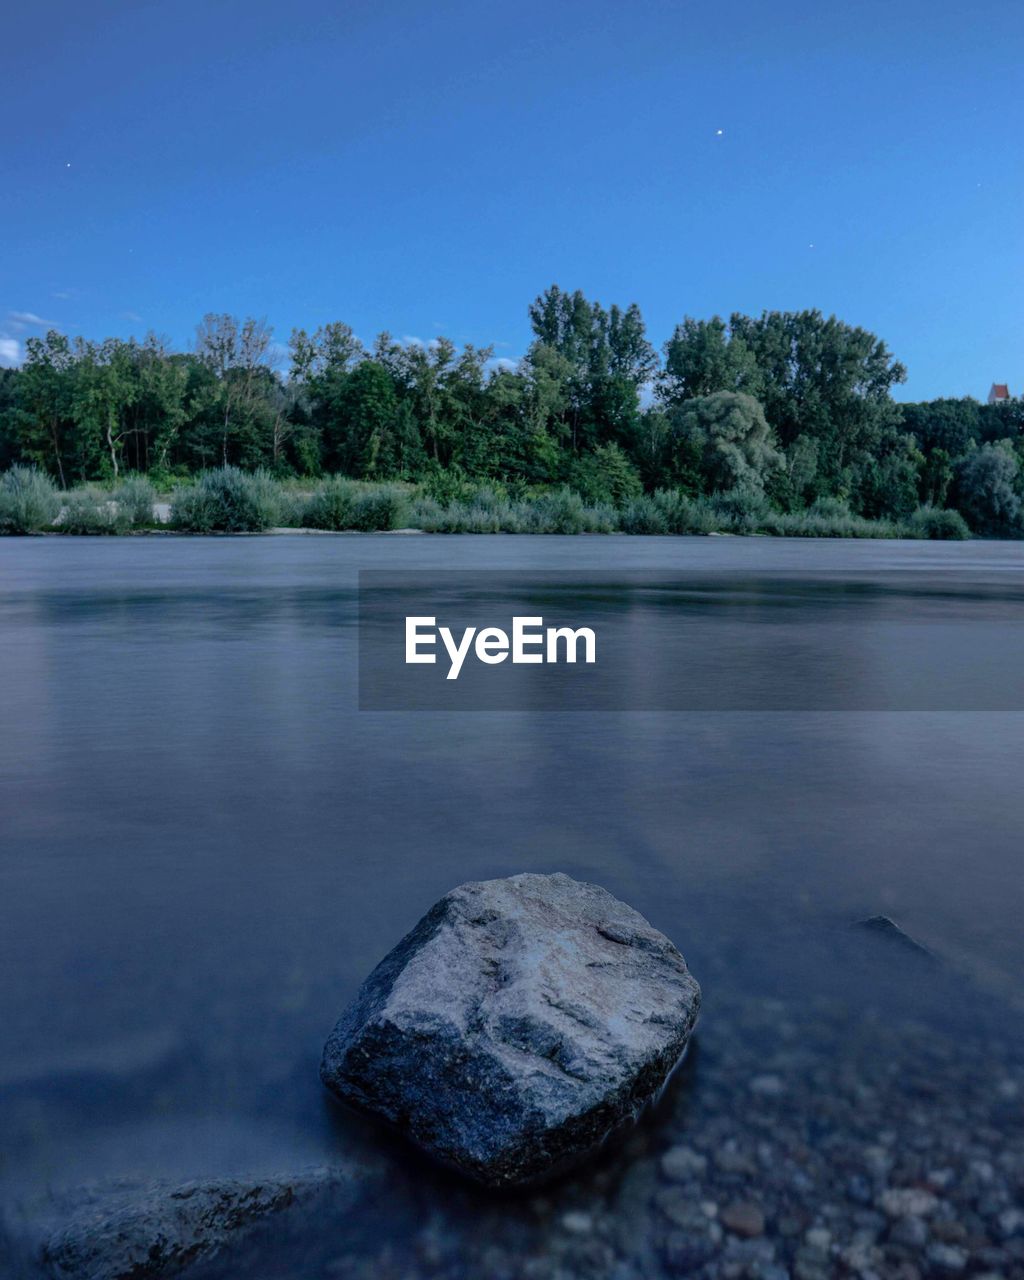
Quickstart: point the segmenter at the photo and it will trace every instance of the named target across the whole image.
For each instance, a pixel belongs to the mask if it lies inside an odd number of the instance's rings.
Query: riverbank
[[[112,488],[90,486],[59,492],[44,474],[15,467],[0,479],[0,534],[120,535],[172,530],[179,533],[384,532],[527,534],[750,535],[815,538],[964,540],[972,534],[959,512],[922,506],[900,520],[870,519],[834,499],[822,499],[802,511],[777,511],[762,493],[735,490],[696,496],[665,488],[621,503],[589,503],[571,487],[513,490],[448,480],[443,487],[392,483],[373,484],[335,476],[312,486],[228,468],[204,473],[167,494],[158,494],[144,477],[132,477]]]

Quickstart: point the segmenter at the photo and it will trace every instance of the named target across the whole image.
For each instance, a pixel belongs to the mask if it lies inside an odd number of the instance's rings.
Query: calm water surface
[[[675,939],[706,988],[705,1039],[714,1042],[716,999],[748,991],[767,998],[843,990],[856,1016],[865,980],[828,961],[852,919],[884,911],[947,957],[970,991],[1011,1011],[1021,995],[1024,715],[963,713],[383,714],[356,711],[356,571],[365,568],[838,571],[938,568],[959,583],[1000,572],[1019,586],[1024,554],[1017,544],[808,543],[764,539],[372,537],[0,539],[0,824],[0,1125],[0,1200],[111,1175],[175,1178],[329,1159],[347,1136],[321,1094],[315,1067],[325,1035],[364,974],[442,892],[467,879],[558,869],[608,886]]]

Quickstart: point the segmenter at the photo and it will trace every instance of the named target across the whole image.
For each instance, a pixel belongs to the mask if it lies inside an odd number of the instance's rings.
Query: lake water
[[[324,1098],[316,1071],[323,1038],[367,971],[443,892],[464,880],[551,869],[606,885],[674,939],[706,989],[698,1071],[687,1084],[690,1121],[719,1091],[745,1016],[784,1022],[809,1052],[852,1054],[881,1036],[896,1080],[918,1070],[921,1038],[884,1039],[887,1022],[926,1027],[928,1044],[990,1044],[1000,1063],[991,1082],[975,1073],[981,1109],[1002,1089],[991,1158],[1020,1141],[1013,1054],[1023,991],[1024,714],[1017,712],[374,712],[357,710],[356,577],[358,569],[570,570],[882,575],[907,569],[941,572],[954,587],[985,577],[1019,589],[1024,562],[1020,544],[831,543],[752,539],[298,536],[286,538],[0,539],[0,1098],[0,1205],[110,1177],[180,1180],[330,1161],[349,1144],[375,1141]],[[852,920],[885,912],[944,958],[934,971],[848,928]],[[933,1071],[931,1125],[964,1096],[963,1072],[952,1065],[948,1085]],[[883,660],[885,642],[866,627],[857,643],[864,666]],[[556,1191],[534,1214],[529,1231],[563,1208]],[[438,1206],[424,1202],[408,1216],[410,1239]],[[371,1215],[364,1223],[368,1250],[380,1232]]]

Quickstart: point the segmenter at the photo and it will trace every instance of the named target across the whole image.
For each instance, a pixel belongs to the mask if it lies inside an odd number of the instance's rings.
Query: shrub
[[[352,481],[339,477],[328,480],[317,489],[307,503],[301,522],[305,527],[335,531],[352,528],[351,522],[357,487]]]
[[[712,498],[712,508],[721,521],[723,527],[733,529],[738,532],[751,532],[762,528],[775,515],[763,491],[755,485],[742,484],[715,494]]]
[[[469,504],[475,495],[477,486],[459,471],[454,469],[447,470],[431,463],[421,482],[423,493],[441,508],[447,508],[456,503]]]
[[[409,507],[408,518],[411,527],[421,529],[428,532],[446,532],[443,526],[446,516],[444,508],[433,498],[426,496],[421,496],[414,499]]]
[[[705,498],[691,499],[679,490],[663,489],[630,504],[623,513],[621,521],[623,531],[632,534],[662,535],[705,534],[731,526],[731,518],[718,512],[714,503]]]
[[[869,520],[853,514],[845,509],[832,515],[816,512],[813,508],[804,512],[774,514],[766,525],[767,531],[781,536],[804,537],[859,538],[894,538],[901,535],[901,527],[887,520]]]
[[[668,516],[664,506],[660,505],[650,496],[645,495],[630,503],[623,512],[621,518],[621,529],[628,534],[653,535],[663,535],[671,532]]]
[[[366,532],[389,530],[399,526],[405,507],[404,495],[399,489],[390,487],[377,488],[358,493],[353,502],[349,527],[355,530]]]
[[[259,532],[274,526],[279,518],[281,509],[281,494],[278,484],[264,471],[248,473],[234,467],[224,467],[202,473],[195,482],[174,494],[171,514],[172,522],[177,528],[196,533],[225,532]]]
[[[929,506],[922,506],[915,511],[907,522],[907,530],[911,537],[938,540],[963,540],[970,537],[969,528],[960,513],[953,509],[942,509]]]
[[[127,477],[112,495],[128,526],[135,527],[152,525],[154,521],[153,507],[156,497],[154,488],[147,477],[136,475]]]
[[[60,511],[60,503],[56,489],[49,477],[36,469],[22,466],[14,466],[0,478],[0,534],[27,534],[50,527]]]
[[[815,517],[821,517],[829,519],[844,519],[849,517],[851,513],[848,504],[840,498],[829,496],[823,496],[817,498],[809,509],[809,514]]]
[[[669,533],[680,535],[689,534],[705,534],[718,530],[722,523],[709,499],[703,497],[691,498],[678,489],[660,489],[653,494],[652,501],[664,519]]]
[[[309,495],[290,487],[280,489],[280,504],[278,516],[278,523],[281,527],[292,528],[304,528],[306,515],[311,501]]]
[[[639,473],[624,451],[615,443],[608,443],[581,455],[574,463],[570,475],[572,488],[579,493],[586,503],[615,505],[621,507],[642,496],[642,485]]]
[[[126,510],[106,493],[92,488],[83,488],[68,493],[55,526],[56,531],[68,535],[88,536],[93,535],[115,535],[124,533],[131,526],[131,520]]]
[[[588,529],[588,518],[582,497],[570,489],[559,489],[557,493],[543,493],[530,504],[530,532],[537,534],[581,534]]]

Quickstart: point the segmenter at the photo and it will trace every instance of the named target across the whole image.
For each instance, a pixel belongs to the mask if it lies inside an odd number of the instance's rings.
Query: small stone
[[[889,1188],[880,1195],[879,1204],[886,1214],[894,1218],[901,1218],[905,1216],[926,1216],[934,1212],[939,1202],[935,1195],[921,1188],[909,1187],[907,1188]]]
[[[751,1092],[764,1097],[777,1097],[785,1093],[785,1086],[783,1080],[776,1074],[761,1074],[752,1078],[749,1085]]]
[[[561,1220],[563,1228],[572,1235],[589,1235],[593,1229],[593,1220],[590,1214],[579,1211],[571,1211],[564,1214]]]
[[[727,1229],[740,1236],[750,1238],[762,1235],[765,1227],[765,1218],[762,1209],[755,1203],[748,1201],[736,1201],[720,1209],[719,1220]]]
[[[894,1224],[890,1233],[890,1240],[911,1249],[921,1249],[928,1240],[928,1228],[922,1218],[908,1215],[897,1220]]]
[[[737,1149],[730,1145],[715,1152],[714,1161],[717,1168],[725,1173],[752,1176],[757,1172],[756,1164],[748,1154]]]
[[[654,1195],[654,1202],[663,1214],[676,1226],[684,1230],[699,1231],[706,1227],[707,1219],[700,1206],[687,1197],[680,1195],[675,1189],[665,1188]]]
[[[969,1256],[966,1250],[957,1246],[940,1243],[934,1243],[926,1250],[926,1256],[929,1262],[933,1267],[942,1272],[955,1273],[961,1272],[966,1268]]]
[[[869,1172],[877,1178],[882,1178],[887,1174],[892,1165],[892,1156],[882,1145],[871,1145],[864,1148],[862,1155]]]
[[[707,1168],[707,1158],[688,1146],[680,1145],[672,1148],[663,1155],[661,1161],[662,1172],[668,1180],[678,1182],[686,1182],[704,1175]]]
[[[796,1251],[793,1268],[796,1280],[831,1280],[830,1269],[827,1262],[817,1250],[803,1246]]]
[[[715,1246],[709,1238],[691,1235],[681,1232],[671,1232],[662,1245],[662,1256],[671,1273],[685,1275],[700,1268],[711,1257],[715,1250]]]
[[[821,1227],[811,1227],[806,1233],[804,1238],[807,1246],[816,1251],[823,1254],[828,1252],[831,1246],[832,1240],[831,1232],[827,1228]]]
[[[873,1269],[883,1262],[882,1252],[874,1245],[860,1243],[851,1245],[841,1251],[841,1260],[848,1269],[861,1277],[861,1280],[866,1280],[869,1275],[876,1274]]]
[[[1000,1235],[1005,1239],[1024,1233],[1024,1211],[1014,1208],[1005,1210],[997,1216],[997,1224]]]

